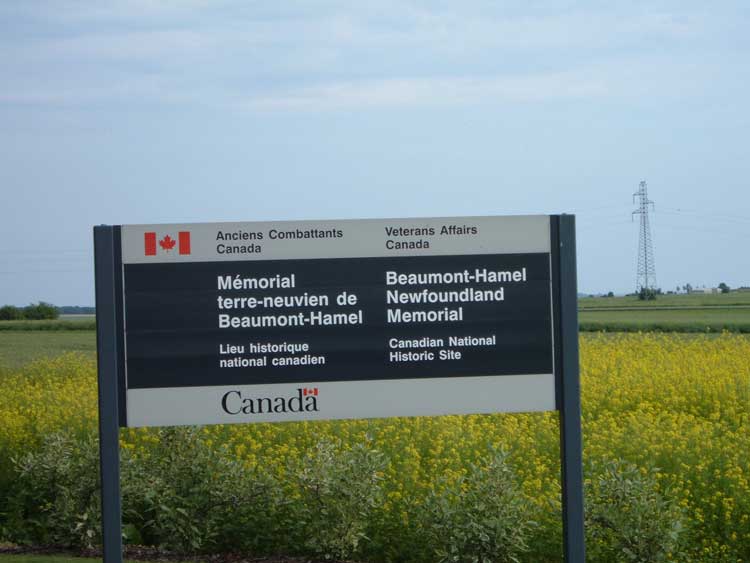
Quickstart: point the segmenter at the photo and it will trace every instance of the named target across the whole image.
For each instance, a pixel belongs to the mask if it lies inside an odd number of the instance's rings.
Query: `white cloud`
[[[404,107],[415,106],[426,107],[509,102],[534,102],[551,99],[596,97],[606,94],[607,87],[603,82],[575,73],[552,73],[523,76],[491,77],[441,77],[390,79],[337,82],[301,88],[276,95],[252,97],[241,104],[247,109],[259,111],[309,110],[313,111],[381,107]]]
[[[301,6],[275,12],[267,7],[222,3],[213,11],[208,0],[158,2],[154,0],[129,0],[88,10],[83,2],[62,13],[38,15],[55,31],[29,40],[0,36],[0,71],[10,85],[0,95],[0,103],[65,104],[117,101],[196,103],[256,111],[306,110],[370,107],[427,106],[647,95],[649,87],[660,95],[685,86],[685,81],[674,68],[687,68],[687,58],[666,60],[655,50],[699,39],[721,21],[687,11],[678,15],[646,9],[517,15],[449,4],[429,9],[407,4],[364,5],[323,2],[319,11]],[[657,86],[629,84],[620,78],[626,74],[637,83],[643,76]],[[688,70],[696,76],[709,71],[698,60]]]
[[[57,17],[80,22],[93,14],[119,16],[103,26],[74,26],[58,24],[68,32],[21,43],[0,39],[0,44],[15,57],[53,60],[74,57],[99,58],[103,61],[176,54],[213,56],[262,48],[270,57],[280,50],[293,49],[302,59],[307,51],[321,47],[338,49],[351,60],[375,50],[385,58],[413,59],[422,60],[447,54],[469,57],[493,51],[509,50],[532,51],[542,49],[597,49],[627,46],[638,47],[641,40],[655,37],[667,40],[692,38],[716,24],[712,19],[693,13],[676,16],[668,12],[625,13],[603,12],[579,12],[556,15],[511,17],[500,13],[482,13],[475,10],[447,11],[402,8],[389,17],[349,6],[300,18],[285,14],[273,19],[245,12],[235,16],[221,10],[205,13],[181,8],[181,3],[132,0],[116,9],[71,10]],[[194,7],[207,5],[201,0],[188,3]],[[125,14],[130,14],[129,20],[119,21]],[[163,18],[152,19],[153,13],[160,14]]]
[[[157,30],[121,32],[114,34],[96,33],[50,41],[42,48],[41,53],[45,53],[51,58],[61,58],[80,60],[92,59],[107,60],[142,60],[154,57],[183,56],[195,56],[213,47],[211,37],[206,34],[193,30],[166,29]]]

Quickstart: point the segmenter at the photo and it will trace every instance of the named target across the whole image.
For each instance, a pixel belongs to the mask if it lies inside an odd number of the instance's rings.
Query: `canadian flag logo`
[[[176,241],[170,234],[166,234],[157,241],[157,232],[144,232],[144,252],[146,256],[156,256],[158,251],[165,252],[170,255],[176,248],[178,255],[189,255],[191,251],[190,231],[179,231]]]

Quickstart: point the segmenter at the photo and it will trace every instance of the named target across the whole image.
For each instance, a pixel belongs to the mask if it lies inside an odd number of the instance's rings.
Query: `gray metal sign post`
[[[570,215],[560,215],[559,220],[559,285],[561,356],[561,380],[559,401],[563,526],[564,561],[568,563],[585,563],[585,553],[583,491],[581,414],[580,393],[577,304],[575,217]]]
[[[122,563],[121,501],[119,475],[118,371],[117,348],[119,330],[116,313],[116,282],[117,268],[115,262],[115,246],[114,229],[109,226],[98,226],[94,230],[96,309],[99,421],[102,528],[103,552],[104,563]]]

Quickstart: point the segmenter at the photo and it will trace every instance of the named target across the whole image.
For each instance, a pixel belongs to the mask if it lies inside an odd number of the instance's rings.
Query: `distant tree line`
[[[641,300],[654,300],[663,293],[661,288],[657,288],[655,289],[642,287],[635,295]],[[676,287],[676,293],[678,293],[682,290],[689,294],[694,292],[694,287],[688,283],[684,285]],[[729,293],[731,289],[726,283],[722,282],[718,284],[717,290],[723,294]],[[674,292],[669,291],[670,294]]]
[[[694,290],[693,286],[688,283],[682,286],[677,285],[677,290],[678,294],[682,289],[686,293],[692,293]],[[733,290],[724,282],[718,284],[717,288],[720,292],[724,294],[728,293]]]
[[[19,307],[8,305],[0,307],[0,320],[33,320],[56,319],[59,317],[59,313],[58,308],[51,304],[41,301],[36,304],[31,304],[25,307]]]

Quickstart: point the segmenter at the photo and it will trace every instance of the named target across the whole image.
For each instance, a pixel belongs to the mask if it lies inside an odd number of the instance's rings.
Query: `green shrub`
[[[654,289],[643,287],[642,286],[637,295],[639,300],[656,300],[658,292]]]
[[[323,441],[303,459],[290,462],[292,489],[284,491],[273,477],[247,466],[224,446],[216,447],[198,429],[190,427],[161,429],[149,450],[134,456],[128,448],[120,449],[120,479],[125,542],[152,545],[184,553],[211,552],[277,553],[286,551],[313,552],[331,558],[347,558],[359,549],[373,511],[380,505],[383,456],[365,443],[344,451],[334,442]],[[93,434],[77,438],[62,433],[47,437],[38,449],[15,461],[17,477],[8,499],[8,513],[4,518],[4,534],[15,543],[89,548],[101,542],[99,458],[98,441]],[[293,503],[288,500],[290,493],[298,498]]]
[[[40,301],[39,303],[26,306],[23,310],[23,318],[29,320],[57,319],[59,315],[57,308],[53,305]]]
[[[493,563],[518,562],[520,556],[529,550],[528,540],[537,523],[533,520],[534,509],[525,497],[508,463],[508,454],[500,451],[495,453],[486,466],[473,465],[466,476],[449,483],[441,483],[426,500],[423,513],[425,531],[437,559],[442,562],[479,563]]]
[[[163,429],[159,433],[160,441],[148,456],[132,459],[122,465],[122,482],[130,485],[123,488],[124,515],[133,532],[132,542],[156,545],[181,552],[242,550],[252,552],[271,548],[280,535],[275,512],[282,503],[278,485],[268,476],[248,468],[224,447],[214,448],[210,442],[202,438],[200,430],[188,427]]]
[[[15,461],[19,477],[9,495],[6,533],[11,541],[24,544],[59,545],[69,547],[91,547],[100,541],[100,485],[98,467],[99,461],[97,441],[92,438],[77,440],[61,435],[50,435],[38,450],[30,453]]]
[[[590,473],[594,475],[587,479],[585,488],[586,510],[587,554],[590,561],[605,563],[657,563],[679,554],[684,532],[682,512],[675,502],[659,491],[656,468],[643,471],[633,464],[619,460],[607,463],[601,468],[591,466]]]
[[[281,535],[275,511],[281,504],[278,486],[269,477],[250,470],[223,448],[216,452],[193,427],[159,431],[160,440],[149,455],[137,457],[122,448],[120,457],[123,524],[126,543],[144,543],[182,552],[243,550],[250,552],[274,549]],[[16,462],[18,478],[9,498],[9,509],[5,525],[7,538],[17,543],[82,547],[91,547],[101,543],[99,458],[98,441],[94,436],[77,439],[62,435],[54,435],[46,439],[38,451],[27,454]]]
[[[23,318],[23,314],[22,310],[17,307],[9,305],[4,306],[0,307],[0,320],[19,320]]]
[[[291,508],[291,518],[303,535],[298,541],[310,551],[328,558],[348,558],[360,551],[362,541],[367,539],[366,531],[376,508],[380,506],[382,498],[382,473],[386,464],[383,454],[374,449],[369,441],[355,445],[350,449],[342,449],[341,442],[325,440],[318,443],[314,449],[300,461],[291,461],[290,468],[296,482],[298,500]]]

